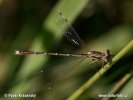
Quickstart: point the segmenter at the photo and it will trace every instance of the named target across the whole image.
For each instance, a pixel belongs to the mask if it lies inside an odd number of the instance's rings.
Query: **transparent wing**
[[[45,78],[46,79],[48,80],[46,84],[46,88],[45,86],[46,89],[51,88],[56,86],[56,84],[57,84],[63,80],[64,80],[68,77],[72,77],[71,76],[72,73],[70,72],[74,72],[74,68],[75,70],[86,58],[87,57],[81,58],[77,58],[73,57],[69,59],[67,59],[65,58],[58,61],[54,63],[44,67],[47,67],[43,69],[43,73],[47,74]],[[67,60],[65,61],[60,61],[62,60]],[[59,64],[57,63],[60,62]]]
[[[79,37],[77,33],[68,21],[63,15],[60,11],[57,16],[57,23],[61,30],[62,28],[63,30],[63,32],[65,36],[69,41],[75,45],[79,46],[83,46],[84,44],[84,43],[80,37]]]

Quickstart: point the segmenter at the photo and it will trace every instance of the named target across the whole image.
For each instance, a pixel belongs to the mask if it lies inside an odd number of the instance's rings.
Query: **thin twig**
[[[111,69],[111,66],[117,62],[125,55],[132,49],[133,49],[133,40],[130,41],[132,42],[130,42],[125,46],[127,47],[125,47],[114,57],[113,58],[111,62],[112,63],[107,63],[104,67],[103,65],[103,69],[102,67],[99,72],[98,72],[93,76],[86,82],[78,89],[71,95],[69,95],[71,96],[66,99],[69,100],[75,100],[83,93],[95,83],[93,82],[96,82],[110,67]],[[100,72],[100,76],[99,74]]]

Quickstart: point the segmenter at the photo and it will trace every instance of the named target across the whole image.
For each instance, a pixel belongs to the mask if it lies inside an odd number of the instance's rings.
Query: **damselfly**
[[[95,51],[93,51],[89,50],[88,53],[78,53],[80,54],[74,53],[76,54],[72,53],[56,53],[42,52],[26,51],[22,51],[16,50],[14,54],[19,55],[29,55],[33,54],[38,55],[42,54],[45,55],[60,56],[66,56],[71,57],[69,56],[78,57],[86,57],[91,58],[96,60],[94,61],[103,61],[105,65],[107,62],[108,64],[111,54],[110,56],[110,51],[108,48],[105,52]],[[61,12],[59,13],[57,14],[59,14],[59,18],[57,19],[59,19],[65,23],[65,27],[64,32],[65,35],[68,39],[69,40],[76,45],[80,46],[85,44],[83,42],[80,38],[74,29],[68,21]]]

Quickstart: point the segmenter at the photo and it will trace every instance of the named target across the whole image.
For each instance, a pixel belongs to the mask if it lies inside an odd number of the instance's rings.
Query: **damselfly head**
[[[109,57],[110,57],[110,50],[108,48],[105,53],[106,56]]]
[[[105,53],[105,63],[108,63],[110,59],[110,50],[108,48]]]

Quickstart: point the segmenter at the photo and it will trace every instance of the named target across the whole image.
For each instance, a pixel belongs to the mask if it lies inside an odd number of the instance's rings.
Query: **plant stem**
[[[127,74],[123,77],[122,78],[112,89],[108,94],[117,94],[126,84],[131,78],[132,78],[133,74],[132,72]],[[110,100],[110,98],[108,96],[107,98],[103,98],[102,100]]]
[[[118,54],[114,57],[113,58],[111,62],[112,63],[109,63],[102,67],[99,72],[98,72],[93,76],[86,82],[78,89],[71,95],[66,99],[68,100],[75,100],[84,92],[94,84],[94,82],[95,82],[108,70],[110,70],[108,69],[112,67],[111,66],[117,62],[125,55],[132,49],[133,49],[133,40],[131,40]],[[99,74],[100,72],[100,76]]]

